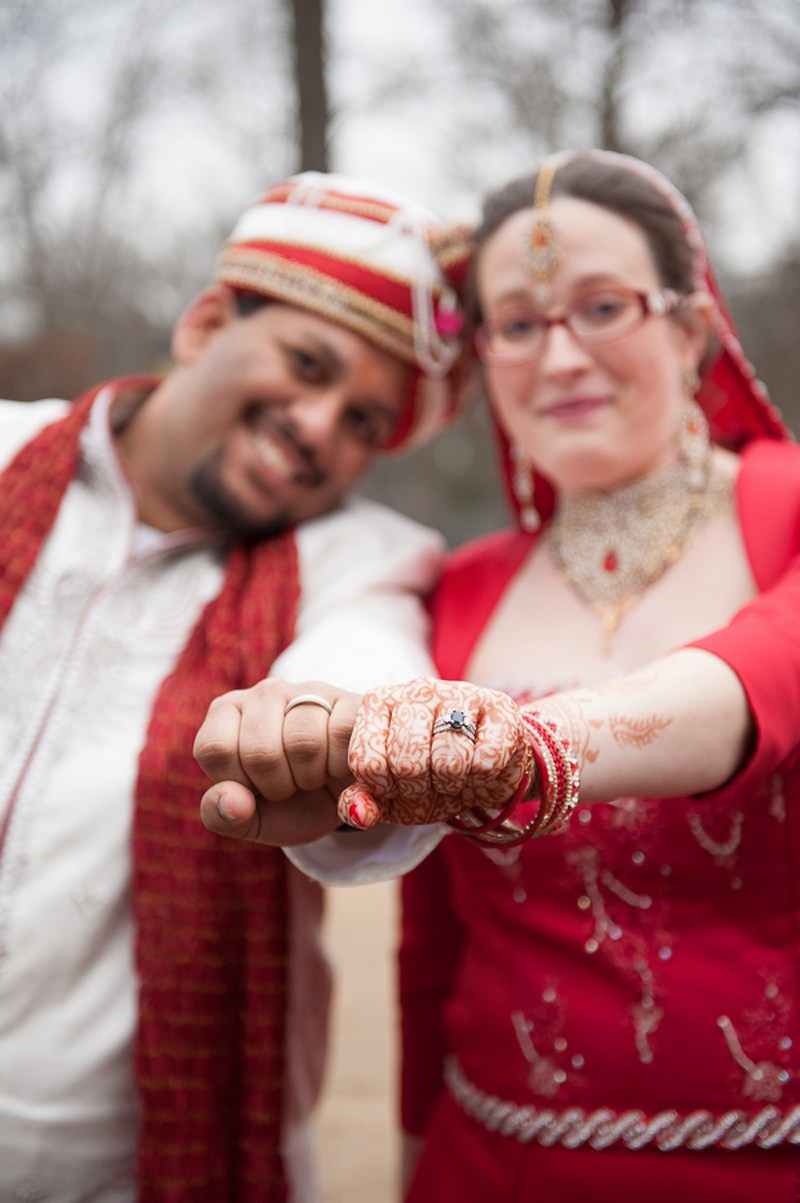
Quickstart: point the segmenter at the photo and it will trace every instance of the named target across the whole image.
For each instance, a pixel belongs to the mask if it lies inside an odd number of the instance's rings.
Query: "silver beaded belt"
[[[487,1094],[469,1081],[456,1057],[449,1057],[445,1063],[444,1078],[449,1091],[465,1113],[489,1130],[525,1143],[573,1148],[587,1145],[594,1149],[604,1149],[620,1143],[633,1151],[652,1144],[663,1152],[677,1149],[702,1150],[713,1146],[731,1150],[751,1146],[766,1149],[785,1144],[800,1145],[800,1105],[784,1111],[769,1105],[754,1115],[734,1109],[717,1116],[703,1109],[683,1115],[673,1110],[665,1110],[649,1118],[639,1110],[616,1112],[605,1107],[589,1112],[577,1106],[560,1111],[528,1105],[521,1106]]]

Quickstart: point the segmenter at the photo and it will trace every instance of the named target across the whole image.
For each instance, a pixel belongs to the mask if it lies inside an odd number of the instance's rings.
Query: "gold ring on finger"
[[[324,698],[315,694],[307,693],[298,695],[285,704],[284,714],[288,714],[292,709],[300,705],[307,704],[311,704],[319,706],[326,710],[329,715],[332,714],[333,708],[332,704]]]

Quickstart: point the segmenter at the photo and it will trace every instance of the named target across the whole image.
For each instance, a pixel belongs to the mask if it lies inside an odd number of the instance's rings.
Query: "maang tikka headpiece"
[[[551,301],[551,275],[562,254],[556,229],[547,212],[552,183],[563,156],[555,155],[544,160],[537,175],[531,222],[526,232],[523,250],[523,261],[534,277],[534,297],[538,305],[545,308]]]

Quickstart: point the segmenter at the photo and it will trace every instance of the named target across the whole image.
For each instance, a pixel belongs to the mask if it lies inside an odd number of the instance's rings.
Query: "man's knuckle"
[[[230,746],[222,739],[200,732],[195,740],[194,753],[199,762],[205,767],[215,767],[229,762],[231,754]]]
[[[252,745],[241,751],[240,760],[243,768],[249,777],[269,775],[279,766],[281,757],[266,745]]]

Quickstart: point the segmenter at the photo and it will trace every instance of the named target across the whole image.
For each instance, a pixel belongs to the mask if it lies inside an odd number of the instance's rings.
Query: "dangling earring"
[[[681,459],[687,467],[687,481],[691,490],[699,492],[706,486],[709,449],[709,428],[705,414],[695,399],[696,392],[699,387],[699,379],[695,371],[685,373],[683,384],[685,400],[682,408],[678,436],[678,443]]]
[[[511,482],[513,494],[519,508],[520,522],[522,529],[527,532],[537,531],[542,523],[534,501],[534,471],[531,463],[522,447],[516,443],[512,443],[510,451],[512,466]]]

